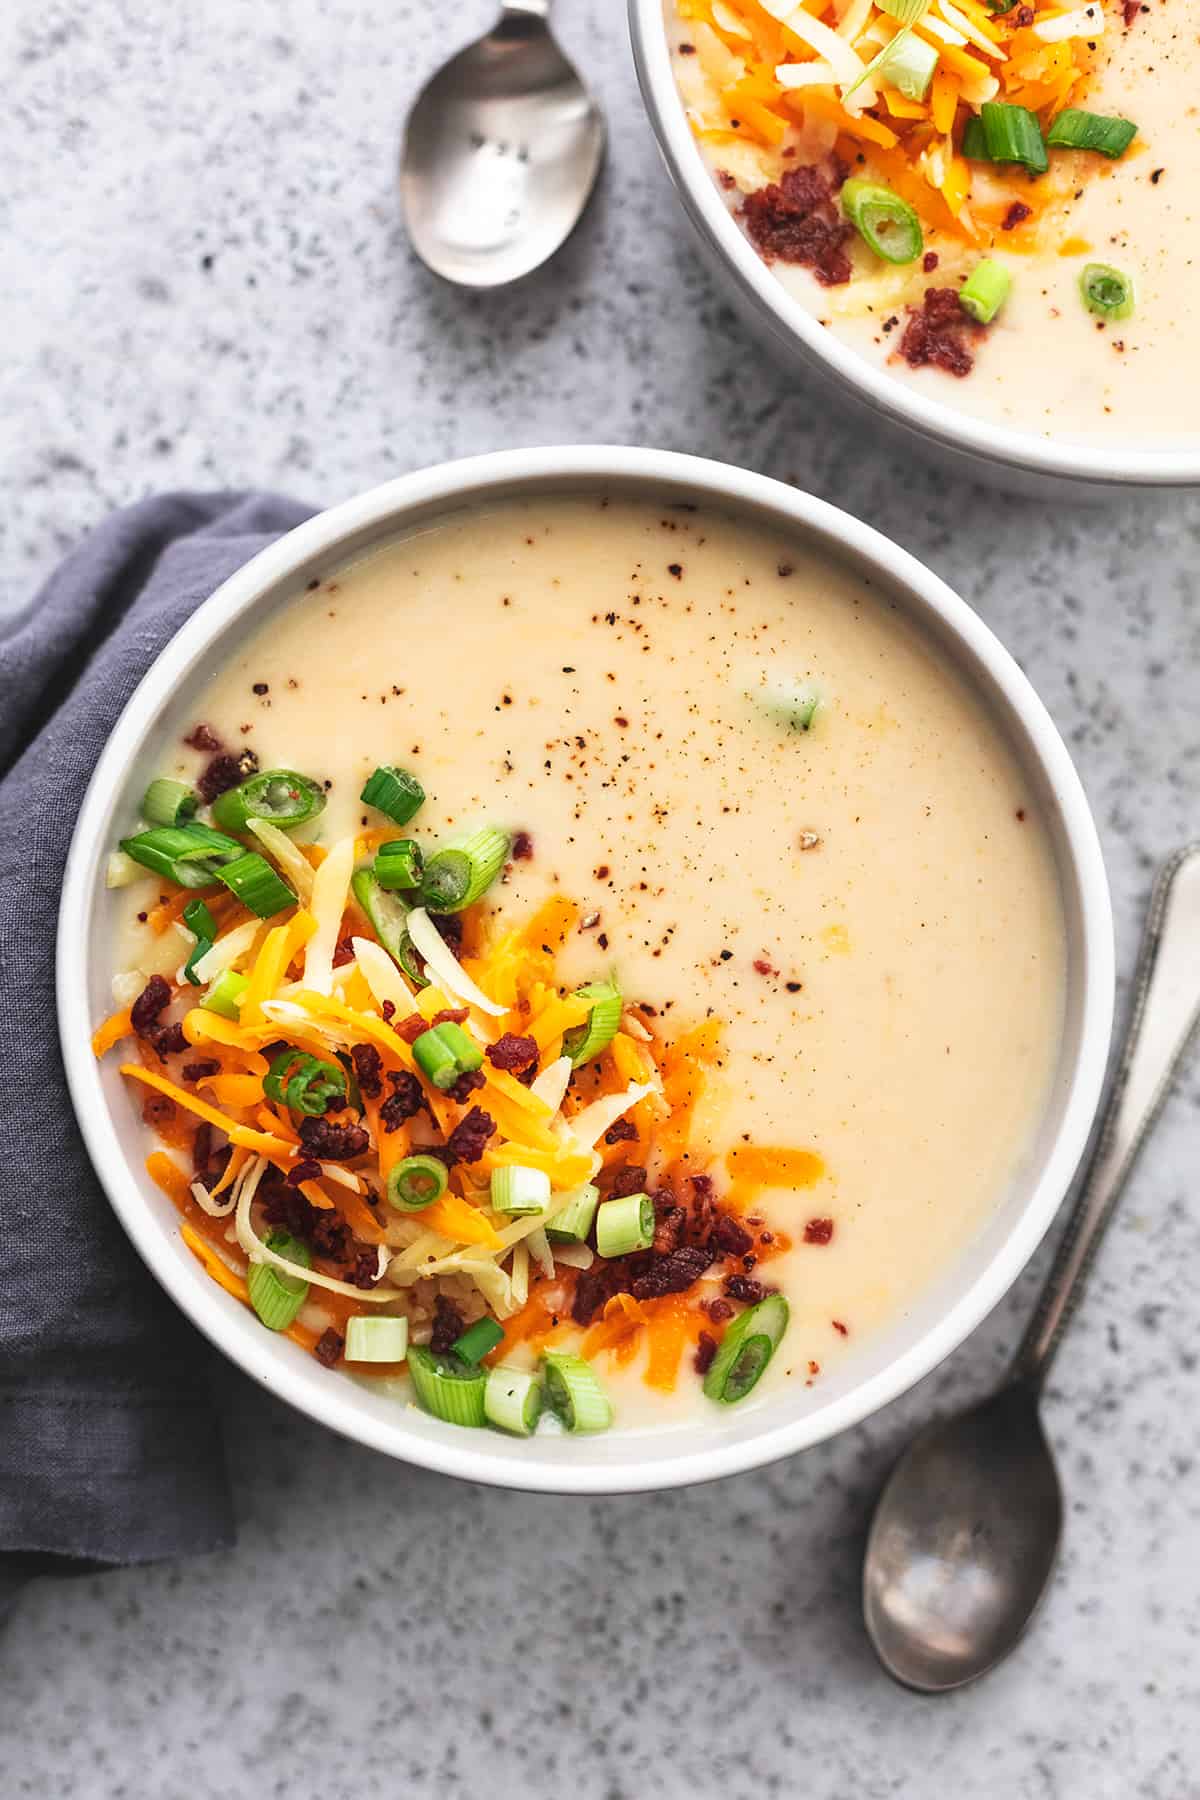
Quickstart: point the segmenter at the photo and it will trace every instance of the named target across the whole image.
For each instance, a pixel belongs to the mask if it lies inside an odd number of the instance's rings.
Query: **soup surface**
[[[923,255],[901,266],[882,260],[853,232],[844,246],[851,270],[827,285],[784,251],[770,265],[789,293],[864,357],[932,398],[1014,429],[1077,441],[1117,440],[1162,448],[1195,444],[1200,428],[1186,361],[1200,325],[1200,283],[1196,278],[1197,193],[1200,189],[1200,128],[1190,84],[1200,50],[1181,0],[1153,0],[1129,10],[1117,0],[1096,0],[1092,11],[1046,5],[1010,11],[987,32],[1012,31],[1002,62],[991,60],[949,24],[940,0],[933,0],[917,38],[942,56],[929,95],[914,104],[884,82],[878,102],[855,120],[837,103],[834,88],[803,88],[779,97],[756,136],[753,112],[730,129],[749,81],[769,79],[772,53],[812,55],[798,39],[789,46],[777,35],[784,6],[747,0],[666,0],[677,77],[702,153],[736,215],[756,195],[805,164],[828,170],[833,155],[851,172],[894,187],[914,203],[924,227]],[[963,133],[986,95],[1033,110],[1044,132],[1067,106],[1136,124],[1138,134],[1120,157],[1050,147],[1047,172],[1035,178],[1024,166],[963,157]],[[987,330],[958,332],[971,367],[961,376],[934,364],[911,366],[904,353],[908,323],[928,290],[960,288],[983,256],[1000,262],[1011,276],[1011,292]],[[1115,267],[1132,282],[1133,316],[1109,321],[1086,309],[1080,294],[1081,273],[1094,262]],[[1040,43],[1036,36],[1069,15],[1080,20],[1075,38]],[[865,17],[861,6],[836,4],[824,9],[832,25]],[[960,84],[938,125],[939,81]],[[975,89],[957,73],[966,54],[981,68]],[[738,34],[749,29],[776,34],[767,45]],[[859,129],[883,135],[889,147],[854,136]],[[878,53],[868,25],[861,56]],[[1015,70],[1032,65],[1027,83],[1016,83]]]
[[[484,906],[491,941],[561,894],[580,909],[556,965],[567,988],[616,972],[627,1003],[662,1042],[717,1021],[723,1052],[707,1067],[690,1139],[690,1162],[774,1244],[754,1275],[789,1298],[791,1326],[752,1401],[784,1381],[815,1383],[856,1338],[895,1317],[969,1240],[1018,1167],[1043,1103],[1059,1043],[1064,957],[1060,899],[1046,834],[1008,748],[976,698],[885,594],[791,538],[709,511],[565,498],[456,515],[380,550],[297,598],[215,677],[180,736],[202,721],[227,746],[253,746],[261,766],[300,769],[331,784],[315,834],[326,846],[375,822],[357,796],[375,766],[396,763],[417,773],[428,798],[411,828],[428,845],[489,823],[526,838]],[[671,1391],[646,1386],[639,1352],[597,1357],[623,1426],[656,1425],[705,1405],[689,1349]],[[162,888],[151,880],[123,894],[118,968],[172,971],[181,956],[142,920]],[[745,1155],[766,1145],[801,1153],[781,1186]],[[181,742],[162,774],[193,779],[206,758]],[[787,722],[794,692],[820,695],[810,730]],[[698,1291],[721,1296],[724,1265]]]

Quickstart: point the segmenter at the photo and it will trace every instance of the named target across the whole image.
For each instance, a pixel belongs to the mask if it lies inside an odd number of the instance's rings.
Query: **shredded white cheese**
[[[340,934],[355,858],[355,838],[348,835],[334,845],[316,872],[312,888],[311,909],[317,926],[305,949],[304,981],[307,988],[323,995],[331,995],[333,984],[333,957]]]
[[[938,0],[939,9],[944,19],[953,27],[960,31],[968,41],[994,61],[1008,61],[1007,55],[992,39],[988,38],[972,20],[948,0]]]
[[[356,936],[351,940],[356,962],[364,977],[378,1006],[382,1010],[385,1002],[389,1002],[396,1010],[397,1015],[402,1017],[411,1013],[414,1005],[413,991],[390,955],[379,944]]]
[[[237,1242],[252,1263],[267,1263],[308,1283],[368,1304],[390,1304],[396,1299],[394,1292],[384,1289],[362,1289],[292,1261],[269,1249],[255,1231],[251,1219],[251,1208],[255,1192],[267,1165],[265,1158],[257,1158],[247,1166],[247,1177],[241,1183],[235,1218]],[[385,1263],[381,1272],[387,1272]]]
[[[464,971],[440,935],[425,909],[416,907],[408,916],[408,932],[414,947],[439,985],[444,991],[494,1017],[502,1017],[508,1009],[491,1000]]]
[[[571,1058],[563,1056],[552,1063],[531,1083],[528,1091],[544,1104],[553,1115],[559,1111],[573,1072]]]
[[[220,1201],[214,1200],[208,1189],[198,1180],[191,1183],[191,1192],[193,1197],[204,1212],[213,1218],[222,1218],[233,1212],[237,1203],[237,1193],[235,1187],[228,1190],[225,1198]]]
[[[543,1274],[552,1279],[555,1272],[553,1254],[544,1227],[539,1225],[537,1230],[529,1234],[526,1242],[529,1254],[537,1263]]]
[[[653,1083],[638,1084],[630,1084],[624,1093],[600,1097],[567,1122],[570,1133],[582,1149],[593,1149],[600,1138],[622,1115],[641,1100],[656,1091]]]
[[[226,970],[231,968],[252,950],[263,923],[257,919],[250,919],[221,936],[196,964],[194,972],[205,986]]]
[[[248,828],[290,881],[301,901],[307,905],[313,896],[315,875],[311,864],[287,834],[275,825],[266,820],[248,820]]]

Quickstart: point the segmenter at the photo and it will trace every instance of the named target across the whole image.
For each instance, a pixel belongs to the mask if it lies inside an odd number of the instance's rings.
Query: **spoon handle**
[[[1173,1074],[1200,1016],[1200,842],[1178,852],[1161,870],[1153,891],[1136,978],[1132,1013],[1125,1045],[1083,1185],[1032,1320],[1014,1360],[1013,1378],[1039,1384],[1044,1379],[1080,1296],[1096,1252],[1131,1169],[1167,1095]]]

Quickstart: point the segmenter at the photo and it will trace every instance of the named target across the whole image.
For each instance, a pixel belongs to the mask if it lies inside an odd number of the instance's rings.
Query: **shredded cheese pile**
[[[884,80],[863,77],[870,64],[902,28],[895,18],[864,0],[675,0],[703,79],[691,85],[681,64],[681,83],[694,132],[712,147],[746,144],[773,154],[802,139],[808,157],[837,151],[849,163],[863,157],[872,171],[906,199],[928,223],[968,242],[979,242],[998,223],[972,193],[973,170],[958,149],[967,120],[991,99],[1028,108],[1046,126],[1065,106],[1077,103],[1081,86],[1092,72],[1106,21],[1101,0],[1073,8],[1021,3],[999,15],[977,0],[932,0],[910,29],[938,55],[928,95],[910,100]]]

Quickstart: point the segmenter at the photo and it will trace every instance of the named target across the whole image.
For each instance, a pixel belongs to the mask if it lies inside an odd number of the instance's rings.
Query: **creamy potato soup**
[[[1187,349],[1200,329],[1200,283],[1196,275],[1197,193],[1200,188],[1200,117],[1189,82],[1200,55],[1196,25],[1181,0],[1016,3],[1001,11],[976,0],[843,0],[794,9],[793,0],[667,0],[676,77],[703,155],[738,221],[789,292],[862,356],[930,397],[1014,429],[1083,442],[1113,440],[1162,448],[1195,444],[1200,427]]]
[[[159,1139],[148,1166],[180,1208],[185,1239],[216,1280],[331,1366],[388,1382],[451,1422],[519,1431],[658,1426],[821,1380],[855,1342],[898,1317],[971,1238],[1021,1164],[1045,1098],[1059,1043],[1064,961],[1061,903],[1046,832],[1011,753],[981,703],[889,596],[796,539],[715,511],[565,497],[460,514],[391,544],[299,595],[220,671],[189,715],[111,869],[121,907],[114,1017],[99,1027]]]

